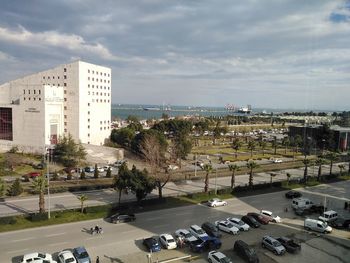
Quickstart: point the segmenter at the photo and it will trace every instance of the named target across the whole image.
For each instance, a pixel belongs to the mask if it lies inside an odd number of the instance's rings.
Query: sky
[[[112,68],[112,103],[135,104],[214,106],[224,106],[228,104],[243,106],[250,104],[254,108],[274,108],[312,110],[350,110],[350,1],[333,0],[183,0],[56,0],[1,0],[0,16],[0,83],[79,59]]]

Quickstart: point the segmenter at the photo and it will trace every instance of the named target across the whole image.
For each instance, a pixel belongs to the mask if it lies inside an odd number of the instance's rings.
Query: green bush
[[[10,216],[8,217],[1,217],[0,220],[0,225],[13,225],[17,223],[17,221],[16,217]]]
[[[48,214],[46,213],[36,213],[34,214],[30,214],[29,216],[29,220],[33,222],[43,221],[48,219]]]
[[[60,193],[67,192],[68,190],[68,188],[64,186],[62,186],[58,187],[50,188],[50,193]]]
[[[16,196],[20,195],[23,191],[23,188],[21,184],[20,179],[17,178],[13,184],[12,184],[8,190],[8,195],[11,196]]]
[[[92,207],[85,207],[84,212],[85,213],[92,213],[107,212],[111,209],[110,208],[105,206],[94,206]]]

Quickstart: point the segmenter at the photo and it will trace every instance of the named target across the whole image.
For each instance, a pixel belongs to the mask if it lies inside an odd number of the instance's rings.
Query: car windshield
[[[231,223],[227,223],[226,227],[227,226],[229,228],[231,228],[235,226]]]
[[[197,229],[199,230],[196,230],[196,233],[201,235],[206,233],[201,229]]]
[[[192,235],[189,233],[185,233],[182,235],[186,238],[190,238]]]
[[[274,241],[273,244],[274,247],[278,247],[282,245],[277,241]]]
[[[38,257],[41,258],[45,258],[46,257],[45,254],[39,253],[38,252]]]
[[[75,259],[73,258],[69,258],[65,260],[65,263],[70,263],[75,261]]]
[[[80,253],[78,257],[81,259],[89,257],[87,252],[85,251],[81,253]]]
[[[220,259],[220,263],[229,263],[232,261],[227,257],[222,258]]]
[[[240,220],[241,221],[235,222],[242,226],[242,225],[246,224],[244,222]]]
[[[171,243],[175,242],[174,239],[168,239],[167,241],[169,242],[167,243]]]

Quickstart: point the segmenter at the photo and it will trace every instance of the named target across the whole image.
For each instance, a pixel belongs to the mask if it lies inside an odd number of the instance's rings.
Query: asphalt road
[[[18,214],[38,211],[38,196],[29,196],[31,197],[11,198],[6,198],[0,202],[0,217]],[[204,185],[204,179],[192,177],[191,180],[183,181],[174,183],[170,182],[166,185],[163,191],[164,196],[174,196],[203,191]],[[50,201],[50,206],[51,210],[59,210],[71,208],[80,208],[80,202],[76,197],[81,194],[80,192],[68,193],[51,194]],[[84,192],[88,197],[88,199],[85,203],[86,206],[93,206],[107,204],[117,202],[118,198],[117,192],[112,189],[106,189],[94,191]],[[302,178],[304,170],[302,167],[297,169],[289,169],[276,172],[276,177],[273,178],[273,181],[277,181],[286,180],[286,174],[287,172],[291,174],[293,178]],[[210,185],[210,189],[221,188],[230,186],[231,177],[223,177],[215,178],[215,171],[211,174]],[[254,183],[270,182],[270,173],[256,173],[254,176]],[[236,176],[236,185],[244,185],[248,183],[248,174]],[[122,201],[135,200],[134,194],[122,194]],[[329,165],[323,165],[323,174],[329,174]],[[147,198],[157,197],[158,193],[156,188]],[[317,171],[315,172],[311,166],[309,169],[309,175],[316,175]],[[334,164],[333,171],[337,172],[339,171],[338,164]],[[47,196],[46,199],[46,209],[48,209],[49,203]]]
[[[241,216],[248,212],[267,209],[282,217],[285,222],[281,225],[272,225],[264,226],[259,230],[251,230],[249,234],[244,233],[240,234],[240,238],[245,238],[248,243],[259,244],[262,236],[269,233],[276,235],[295,233],[302,229],[302,219],[296,217],[291,211],[284,212],[285,207],[290,207],[290,200],[283,198],[284,191],[256,196],[251,196],[238,199],[236,198],[228,200],[228,206],[213,209],[202,205],[195,205],[170,209],[148,212],[137,214],[137,220],[129,224],[110,224],[103,219],[59,225],[4,233],[0,233],[0,262],[17,262],[19,256],[35,251],[55,253],[64,249],[85,245],[93,259],[98,255],[102,258],[102,262],[146,262],[146,252],[141,244],[143,238],[164,233],[172,233],[179,228],[187,228],[192,224],[201,224],[205,221],[213,221],[234,216]],[[341,182],[324,187],[320,186],[306,189],[303,194],[314,200],[319,197],[319,192],[327,194],[332,209],[341,209],[344,199],[349,196],[350,182]],[[346,249],[347,253],[339,254],[341,260],[336,262],[347,262],[342,260],[350,257],[349,251],[350,245],[345,239],[350,237],[349,232],[335,231],[331,235],[339,243],[349,245]],[[92,236],[88,232],[89,228],[97,224],[102,227],[105,232],[101,235]],[[224,245],[222,249],[228,251],[232,248],[234,237],[225,235],[223,239]],[[170,252],[162,251],[157,257],[169,257]],[[270,252],[264,262],[274,262],[275,258],[271,261]],[[329,262],[321,258],[318,262]],[[299,234],[304,238],[310,240],[303,234]],[[308,259],[313,259],[311,253]],[[318,244],[310,244],[314,247]],[[266,257],[264,251],[262,257]]]

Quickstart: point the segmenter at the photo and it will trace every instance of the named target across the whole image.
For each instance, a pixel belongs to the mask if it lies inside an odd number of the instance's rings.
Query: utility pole
[[[51,217],[51,212],[50,214],[51,210],[50,197],[50,175],[49,170],[50,160],[51,150],[50,145],[47,149],[48,154],[47,163],[47,173],[48,189],[48,219],[52,218]]]
[[[215,170],[215,195],[217,195],[217,167]]]
[[[197,175],[197,154],[195,154],[195,178]]]

